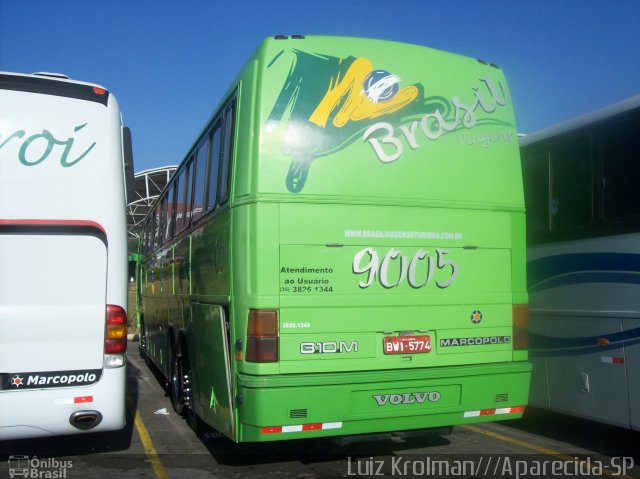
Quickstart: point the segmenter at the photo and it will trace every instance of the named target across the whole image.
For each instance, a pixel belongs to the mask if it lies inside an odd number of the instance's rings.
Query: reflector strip
[[[304,431],[313,430],[321,430],[322,428],[322,424],[306,424],[302,426],[302,430]]]
[[[525,406],[519,406],[515,407],[511,407],[494,409],[489,409],[472,411],[468,411],[463,414],[465,418],[475,417],[496,415],[511,414],[520,413],[524,412]]]
[[[323,429],[338,429],[342,428],[342,422],[335,422],[333,423],[323,423],[322,428]]]
[[[310,431],[317,430],[321,430],[338,429],[342,428],[342,422],[334,422],[332,423],[313,423],[301,425],[275,426],[265,427],[261,428],[261,433],[264,434],[285,433]]]
[[[625,364],[625,362],[624,357],[606,357],[604,356],[600,358],[603,363],[616,364]]]
[[[281,427],[281,431],[282,433],[295,432],[301,432],[303,429],[303,425],[293,425],[291,426],[283,426]]]
[[[282,427],[280,426],[275,426],[270,427],[265,427],[261,428],[261,433],[265,434],[276,433],[281,433],[282,431]]]
[[[55,405],[65,405],[85,403],[93,402],[93,396],[82,396],[80,397],[67,398],[57,399],[54,401]]]

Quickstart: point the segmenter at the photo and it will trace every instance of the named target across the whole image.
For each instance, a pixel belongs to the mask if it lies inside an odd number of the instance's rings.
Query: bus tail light
[[[125,311],[122,307],[115,305],[107,305],[106,310],[106,323],[104,347],[105,361],[105,367],[116,367],[124,365],[124,356],[127,346],[127,316]],[[112,355],[120,355],[122,356],[110,357]]]
[[[513,350],[519,350],[528,349],[529,345],[529,338],[528,334],[529,322],[529,313],[527,304],[514,304],[513,307],[512,321],[513,327]]]
[[[247,340],[246,353],[246,361],[262,363],[269,362],[278,362],[278,356],[279,343],[278,332],[278,315],[276,310],[250,310],[249,314]]]

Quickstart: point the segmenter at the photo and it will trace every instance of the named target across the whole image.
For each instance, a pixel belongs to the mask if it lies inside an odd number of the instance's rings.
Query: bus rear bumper
[[[240,376],[238,392],[238,441],[256,442],[329,436],[350,435],[437,428],[463,424],[520,418],[528,399],[531,365],[527,361],[489,365],[367,372],[312,374],[269,377]]]
[[[126,411],[125,402],[125,388],[126,366],[104,370],[100,379],[96,384],[79,387],[21,390],[10,390],[0,391],[0,440],[18,439],[82,433],[119,430],[125,426]],[[98,425],[84,431],[72,425],[72,419],[78,419],[80,412],[80,422],[86,425],[88,412],[97,412],[101,417]],[[121,398],[118,402],[113,398]]]

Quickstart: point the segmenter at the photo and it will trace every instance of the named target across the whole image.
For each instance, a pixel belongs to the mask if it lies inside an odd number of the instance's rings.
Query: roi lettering
[[[59,159],[60,165],[65,168],[73,166],[86,157],[95,146],[97,142],[93,142],[87,149],[74,159],[69,159],[70,152],[74,144],[74,138],[70,137],[63,141],[58,139],[47,129],[43,129],[41,133],[36,133],[23,140],[18,152],[18,158],[21,164],[25,166],[35,166],[47,159],[54,149],[55,146],[61,146],[65,148],[61,153]],[[0,150],[14,140],[13,143],[23,139],[26,134],[26,130],[18,130],[7,137],[0,145]],[[87,124],[87,123],[74,127],[74,133],[82,130]]]

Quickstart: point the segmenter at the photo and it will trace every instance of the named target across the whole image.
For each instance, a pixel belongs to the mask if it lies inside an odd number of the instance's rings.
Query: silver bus
[[[527,213],[527,270],[530,299],[530,358],[534,365],[530,404],[555,411],[633,429],[640,430],[640,95],[595,112],[521,138],[521,152]]]

